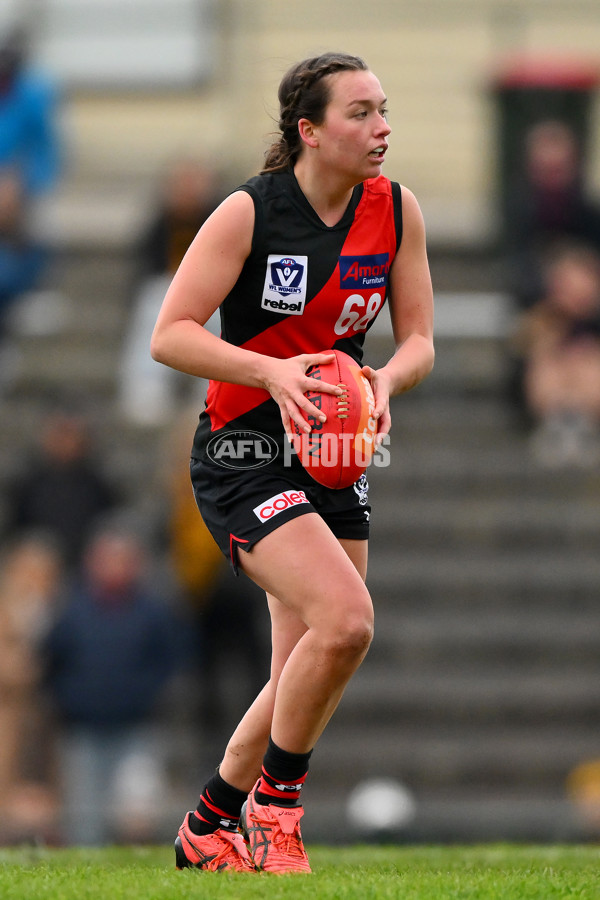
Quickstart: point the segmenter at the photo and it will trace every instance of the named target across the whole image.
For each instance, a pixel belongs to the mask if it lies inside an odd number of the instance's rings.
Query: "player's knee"
[[[373,634],[373,629],[368,627],[365,623],[347,632],[344,638],[342,648],[346,655],[351,660],[362,660],[368,650],[372,640]]]
[[[360,663],[368,651],[372,639],[373,631],[366,623],[356,623],[355,625],[346,628],[333,637],[326,650],[327,657],[331,660],[337,660],[340,666],[344,670],[349,666],[354,669]]]
[[[330,645],[329,652],[348,658],[362,658],[370,646],[373,636],[373,612],[370,602],[359,605],[356,609],[347,609],[342,611],[330,634]]]

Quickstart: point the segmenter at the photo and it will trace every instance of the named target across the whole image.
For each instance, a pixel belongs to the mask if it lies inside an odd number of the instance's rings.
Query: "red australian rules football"
[[[343,392],[339,395],[310,391],[306,393],[307,398],[328,417],[324,424],[310,416],[305,417],[312,430],[309,434],[302,433],[294,422],[294,447],[303,466],[317,482],[327,487],[337,489],[349,487],[364,473],[372,457],[377,426],[374,416],[375,402],[372,388],[368,379],[363,375],[359,366],[349,355],[339,350],[327,350],[321,352],[335,354],[332,362],[313,366],[307,370],[307,375],[329,384],[341,387]]]

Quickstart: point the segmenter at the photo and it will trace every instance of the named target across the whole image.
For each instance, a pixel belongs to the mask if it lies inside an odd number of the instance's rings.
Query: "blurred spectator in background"
[[[26,202],[30,202],[55,185],[60,173],[61,154],[57,128],[58,94],[53,84],[46,75],[29,64],[26,33],[24,27],[15,27],[0,37],[0,170],[11,173],[18,181]]]
[[[26,33],[23,27],[14,27],[0,37],[0,341],[6,324],[6,314],[15,301],[25,293],[39,287],[46,274],[51,255],[45,239],[35,234],[37,203],[57,183],[61,166],[61,154],[57,123],[58,94],[49,78],[29,64]],[[4,382],[11,377],[12,356],[4,341],[0,363],[0,381]]]
[[[222,199],[220,186],[214,171],[198,160],[190,158],[179,158],[170,164],[163,178],[158,206],[140,245],[140,269],[133,309],[124,346],[121,370],[120,403],[124,414],[132,422],[143,425],[159,425],[172,415],[177,404],[178,386],[194,382],[153,361],[149,352],[150,339],[156,318],[172,277],[200,227]],[[217,334],[220,327],[217,321]]]
[[[25,293],[39,286],[49,258],[49,250],[42,242],[32,236],[27,227],[25,219],[25,209],[22,182],[11,172],[0,170],[0,341],[4,336],[6,314],[15,300]]]
[[[597,844],[600,834],[600,758],[583,760],[569,772],[566,783],[567,796],[571,804],[576,822],[580,830],[580,839],[592,841]]]
[[[513,187],[507,202],[506,242],[509,270],[509,289],[520,309],[528,308],[540,298],[545,289],[543,271],[544,261],[555,245],[569,239],[586,244],[600,253],[600,207],[586,193],[579,145],[573,131],[563,122],[549,120],[538,123],[530,129],[525,138],[523,175]]]
[[[158,206],[141,244],[141,277],[146,278],[174,274],[187,250],[201,226],[222,199],[220,185],[215,172],[200,160],[185,157],[176,159],[169,164],[163,178]]]
[[[591,466],[600,462],[600,256],[589,248],[569,245],[556,252],[546,265],[544,295],[523,317],[517,340],[523,357],[524,378],[523,383],[525,403],[535,425],[532,447],[539,461],[548,465],[573,465]]]
[[[29,534],[7,547],[0,563],[0,839],[6,843],[33,837],[46,839],[51,836],[55,817],[55,799],[51,728],[41,690],[40,646],[55,610],[62,584],[62,562],[53,542],[41,534]]]
[[[50,411],[41,426],[40,442],[15,476],[7,493],[6,529],[10,538],[33,529],[43,529],[53,536],[58,543],[68,568],[78,565],[84,545],[99,517],[116,505],[117,499],[116,493],[93,454],[91,427],[85,415],[79,408],[65,407]]]
[[[82,575],[50,629],[45,645],[46,682],[55,703],[61,729],[60,754],[64,808],[64,838],[69,844],[100,845],[110,841],[144,841],[154,839],[164,797],[165,777],[155,720],[158,701],[175,671],[178,659],[176,616],[165,597],[156,598],[148,585],[152,573],[142,544],[130,529],[108,524],[92,537],[87,547]]]

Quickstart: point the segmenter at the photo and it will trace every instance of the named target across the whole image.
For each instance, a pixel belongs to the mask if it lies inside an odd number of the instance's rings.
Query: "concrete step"
[[[432,720],[419,726],[408,723],[405,727],[401,716],[388,713],[376,728],[369,722],[368,742],[361,739],[355,722],[344,723],[339,715],[341,706],[319,742],[318,777],[340,792],[361,779],[382,775],[398,779],[414,789],[452,789],[467,787],[471,790],[505,789],[514,791],[519,788],[554,791],[563,787],[569,772],[584,760],[596,759],[598,754],[597,730],[593,724],[575,729],[566,728],[559,718],[556,723],[504,725],[495,723],[466,727],[464,720],[450,725]],[[315,771],[316,759],[310,770]]]
[[[441,443],[448,447],[470,447],[473,451],[492,442],[503,447],[509,447],[523,437],[523,430],[519,429],[515,410],[501,398],[492,396],[485,398],[478,397],[466,398],[461,396],[447,397],[433,392],[429,394],[423,391],[420,396],[416,394],[409,399],[410,395],[393,397],[391,403],[392,429],[390,433],[390,447],[395,450],[411,450],[419,446]]]
[[[42,380],[46,370],[51,383],[81,378],[85,389],[93,390],[95,384],[102,381],[98,372],[106,367],[105,351],[107,342],[118,353],[128,321],[133,301],[131,297],[137,263],[129,247],[119,250],[97,247],[77,250],[65,248],[59,252],[52,271],[51,288],[26,295],[12,311],[9,326],[13,341],[22,358],[21,369],[17,374],[17,384],[24,378],[24,391],[29,390],[29,383]],[[60,372],[61,364],[65,371],[64,379]]]
[[[403,783],[399,782],[408,799],[396,806],[397,825],[380,830],[376,827],[377,808],[375,799],[367,824],[358,825],[349,815],[349,802],[353,789],[364,782],[356,780],[340,790],[329,790],[321,784],[315,786],[314,771],[319,763],[315,760],[312,764],[311,777],[303,791],[306,812],[302,826],[306,845],[321,843],[353,844],[364,840],[386,844],[386,853],[391,845],[398,845],[400,866],[401,845],[427,843],[470,843],[514,841],[537,841],[541,843],[564,843],[589,839],[576,810],[558,787],[553,792],[522,786],[517,790],[469,789],[468,785],[456,789],[408,791]],[[490,847],[490,863],[494,863],[495,851]]]
[[[478,446],[469,439],[464,441],[462,446],[448,446],[443,441],[438,444],[426,443],[409,450],[406,444],[393,438],[388,457],[375,458],[367,473],[373,497],[378,489],[394,495],[398,501],[398,514],[401,515],[403,495],[409,491],[436,497],[454,497],[472,494],[498,498],[515,497],[543,498],[548,496],[567,498],[594,493],[597,497],[600,487],[600,472],[596,469],[568,469],[556,471],[540,467],[528,452],[524,440],[516,436],[507,444]]]
[[[130,305],[132,291],[135,286],[135,277],[138,265],[134,256],[130,253],[96,249],[89,252],[82,251],[78,252],[72,251],[62,257],[60,268],[60,287],[66,296],[74,299],[79,306],[97,306],[100,300],[100,308],[108,308],[112,305],[126,309]]]
[[[495,292],[504,280],[503,261],[493,249],[484,247],[461,251],[457,248],[445,248],[438,243],[429,246],[428,256],[432,280],[436,294],[443,292],[480,292],[484,291]]]
[[[451,336],[446,338],[439,336],[435,338],[436,354],[435,367],[426,380],[414,390],[414,397],[431,394],[440,394],[448,396],[465,395],[486,396],[506,393],[507,380],[510,373],[510,360],[504,342],[496,336]],[[375,367],[384,365],[395,351],[389,336],[366,337],[364,361]]]
[[[589,836],[575,808],[558,786],[553,790],[547,788],[537,791],[524,784],[516,792],[504,787],[501,791],[488,789],[470,790],[468,786],[463,786],[458,790],[439,792],[421,792],[417,793],[414,819],[399,833],[405,841],[427,842],[464,842],[537,841],[543,843],[562,843],[587,841]]]
[[[336,714],[339,728],[356,720],[376,731],[392,711],[399,729],[426,727],[433,723],[440,728],[454,728],[460,725],[474,731],[490,727],[502,730],[520,725],[530,727],[562,726],[567,731],[576,731],[583,724],[594,721],[597,704],[598,660],[571,659],[568,663],[558,660],[551,669],[536,667],[532,670],[525,664],[481,664],[477,667],[462,663],[459,644],[454,661],[441,661],[436,664],[399,653],[395,661],[379,662],[376,651],[347,689],[344,702]]]
[[[531,552],[525,548],[520,552],[500,553],[496,551],[473,550],[467,554],[441,548],[434,551],[406,552],[399,546],[394,555],[379,552],[373,541],[369,565],[368,586],[379,604],[397,605],[402,609],[438,607],[444,601],[452,608],[476,609],[493,608],[499,604],[501,608],[562,609],[570,603],[574,614],[580,609],[589,609],[595,607],[600,581],[600,561],[596,555],[574,551],[568,554],[552,552]]]
[[[506,610],[486,607],[467,611],[450,607],[442,599],[437,609],[407,611],[377,604],[375,640],[367,658],[394,662],[417,673],[427,667],[462,671],[477,666],[483,671],[496,671],[499,665],[523,673],[546,673],[567,663],[578,669],[598,665],[598,635],[600,631],[600,612],[592,607],[576,614],[567,606],[563,609],[549,609],[542,615],[537,610],[525,609]]]
[[[377,546],[392,552],[399,546],[406,550],[448,548],[469,553],[474,549],[519,550],[527,546],[530,550],[552,549],[563,553],[573,549],[594,554],[600,545],[600,516],[598,512],[598,495],[588,493],[567,497],[487,496],[483,493],[454,498],[422,495],[416,490],[400,499],[388,491],[378,488],[372,495],[374,528],[377,527]]]
[[[84,333],[65,338],[62,334],[32,341],[24,339],[18,348],[17,367],[15,375],[14,390],[21,395],[31,393],[71,393],[75,391],[90,395],[101,394],[106,397],[114,390],[116,369],[120,356],[112,333],[97,333],[92,337]]]

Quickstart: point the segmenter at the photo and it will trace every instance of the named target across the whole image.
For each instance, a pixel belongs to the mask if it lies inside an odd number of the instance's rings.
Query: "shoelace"
[[[292,834],[285,834],[280,827],[279,822],[275,820],[273,829],[271,835],[271,843],[276,846],[279,851],[290,857],[296,857],[300,859],[304,859],[305,855],[298,832],[298,827],[296,826]]]
[[[235,858],[235,861],[240,863],[245,868],[251,869],[252,867],[241,855],[237,850],[235,843],[235,837],[232,833],[231,837],[226,833],[220,833],[219,838],[223,841],[224,845],[218,852],[214,858],[209,864],[209,870],[217,870],[219,866],[222,862],[232,862]]]

